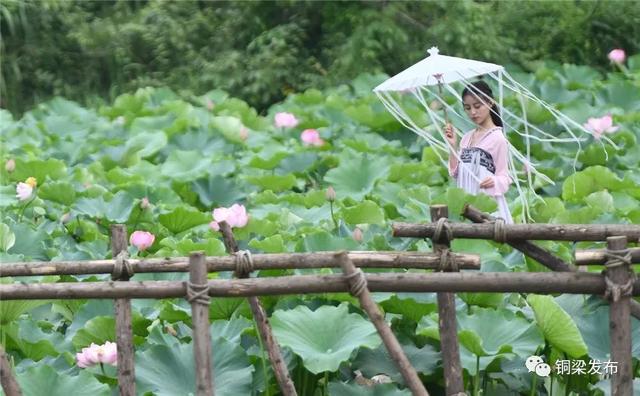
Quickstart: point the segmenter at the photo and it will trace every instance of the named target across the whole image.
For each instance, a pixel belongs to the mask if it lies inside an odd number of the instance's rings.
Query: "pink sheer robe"
[[[462,160],[454,167],[449,162],[449,174],[457,180],[457,185],[468,193],[476,195],[481,191],[491,196],[497,201],[498,211],[493,215],[503,218],[507,224],[512,224],[513,220],[504,195],[507,191],[512,181],[508,173],[508,143],[501,128],[497,127],[484,134],[472,147],[469,146],[473,130],[467,133],[461,138],[459,155]],[[480,188],[479,183],[487,177],[491,177],[494,181],[494,187],[488,188]]]

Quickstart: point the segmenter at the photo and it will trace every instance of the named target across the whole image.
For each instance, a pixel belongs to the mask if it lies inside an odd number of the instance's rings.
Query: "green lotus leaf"
[[[240,131],[243,126],[242,121],[236,117],[230,116],[217,116],[211,118],[210,125],[214,128],[218,130],[223,134],[225,138],[232,142],[237,143],[241,143]]]
[[[0,250],[3,252],[7,252],[15,243],[15,234],[11,230],[9,226],[3,223],[0,223]]]
[[[527,296],[527,300],[534,312],[537,323],[545,338],[551,345],[564,352],[571,357],[576,358],[582,357],[588,353],[587,347],[574,321],[559,305],[552,296],[547,296],[531,294]]]
[[[371,387],[365,387],[356,383],[330,382],[328,386],[329,394],[331,396],[410,396],[411,392],[407,389],[402,390],[398,389],[396,385],[390,383],[388,384],[378,384]]]
[[[302,358],[304,366],[310,371],[315,374],[327,371],[333,372],[337,370],[340,364],[348,359],[355,350],[361,347],[376,348],[381,342],[373,325],[361,316],[356,314],[349,314],[347,304],[342,304],[338,306],[322,306],[314,311],[305,306],[299,306],[294,309],[285,311],[279,310],[274,312],[271,321],[274,332],[279,344],[291,348],[293,352]]]
[[[125,147],[126,153],[125,155],[137,155],[141,158],[144,158],[152,156],[166,146],[168,141],[165,133],[161,131],[152,132],[146,131],[134,135],[127,140]]]
[[[136,352],[136,381],[140,392],[152,392],[158,396],[169,396],[195,394],[195,364],[193,354],[193,344],[160,345],[151,345],[147,350]],[[246,352],[239,346],[219,337],[212,340],[212,373],[215,395],[231,396],[251,394],[252,374],[253,368],[248,362]]]
[[[357,356],[351,366],[361,371],[364,376],[370,378],[378,374],[384,373],[390,377],[396,383],[405,384],[404,379],[396,365],[391,358],[385,346],[382,345],[373,350],[364,348],[360,350]],[[421,348],[419,348],[412,344],[403,344],[402,348],[410,362],[417,372],[427,375],[433,375],[438,366],[438,363],[442,358],[440,353],[436,351],[434,347],[428,344]]]
[[[267,174],[260,176],[249,176],[245,178],[250,183],[258,186],[264,189],[269,189],[275,192],[279,192],[289,190],[296,185],[297,179],[293,174],[280,175],[272,174]]]
[[[21,254],[32,260],[48,260],[49,258],[45,249],[45,243],[49,238],[45,229],[41,227],[35,230],[31,226],[26,223],[18,223],[10,226],[11,230],[17,237],[14,244],[7,252],[11,254]]]
[[[252,156],[248,163],[249,166],[257,168],[266,170],[270,170],[274,168],[285,158],[290,154],[284,149],[282,145],[275,143],[262,147],[260,151],[256,154]]]
[[[170,153],[169,156],[160,169],[161,174],[174,180],[178,180],[182,182],[195,180],[205,175],[208,171],[212,161],[197,151],[189,151],[175,150]]]
[[[358,243],[350,237],[339,237],[321,230],[308,235],[302,239],[300,239],[296,245],[296,251],[300,252],[307,251],[305,252],[324,251],[335,251],[344,249],[347,250],[358,250]]]
[[[72,343],[78,350],[84,347],[88,346],[92,343],[99,344],[97,345],[103,344],[107,341],[115,342],[116,338],[115,327],[115,318],[112,316],[99,316],[93,318],[86,322],[83,328],[79,329],[72,339]]]
[[[67,174],[67,169],[65,164],[63,161],[56,159],[23,161],[17,157],[15,171],[9,174],[9,180],[17,182],[24,182],[29,177],[35,177],[37,181],[38,185],[43,185],[48,179],[53,180],[63,179]]]
[[[199,225],[206,224],[213,220],[210,214],[203,213],[194,208],[185,205],[177,207],[170,212],[158,216],[158,221],[172,233],[177,234]]]
[[[589,357],[603,362],[611,359],[610,329],[609,326],[610,319],[609,314],[609,307],[606,305],[601,305],[594,308],[588,307],[583,301],[583,296],[577,295],[568,295],[564,294],[555,300],[567,313],[575,322],[587,346]],[[640,343],[636,342],[640,337],[640,320],[631,317],[631,338],[634,342],[632,342],[632,356],[636,358],[640,358]]]
[[[75,202],[76,198],[76,192],[71,184],[64,182],[47,182],[42,185],[38,190],[37,194],[40,198],[60,203],[69,206]]]
[[[600,213],[607,212],[611,212],[615,210],[613,196],[609,192],[605,191],[600,191],[589,194],[585,199],[585,203],[592,208],[597,209]]]
[[[625,183],[616,176],[610,169],[600,166],[593,166],[571,175],[565,179],[562,189],[562,198],[567,201],[575,202],[579,202],[585,197],[594,192],[606,189],[610,191],[615,191],[625,188]]]
[[[242,334],[248,329],[252,329],[254,325],[253,322],[244,317],[234,317],[229,320],[217,320],[212,323],[210,327],[210,333],[212,338],[221,337],[232,343],[239,343]]]
[[[229,320],[241,316],[250,318],[252,314],[246,298],[213,298],[210,303],[209,316],[211,321],[220,320]]]
[[[368,155],[359,154],[351,156],[342,156],[339,167],[330,170],[325,174],[324,181],[329,184],[335,189],[337,198],[340,199],[350,197],[358,201],[371,192],[377,180],[385,178],[389,170],[388,162],[382,158],[373,158]]]
[[[391,297],[380,302],[380,304],[386,313],[392,313],[402,315],[404,318],[419,322],[422,317],[429,314],[437,311],[437,304],[434,302],[426,302],[418,301],[412,298],[402,298],[402,296],[392,295]]]
[[[195,251],[204,251],[207,256],[217,256],[224,255],[226,252],[224,244],[220,239],[214,238],[210,238],[197,242],[190,238],[186,238],[176,243],[176,248],[179,254],[186,256]]]
[[[346,223],[352,225],[368,223],[369,224],[378,224],[383,225],[385,222],[385,215],[383,210],[374,201],[366,200],[354,206],[345,208],[341,212],[341,213]]]
[[[244,199],[246,195],[238,184],[231,179],[217,175],[206,178],[198,179],[192,183],[193,189],[198,195],[201,203],[207,207],[228,207],[235,203]]]
[[[249,243],[249,247],[260,250],[266,253],[281,253],[287,251],[281,234],[277,234],[260,240],[253,238]]]
[[[56,371],[53,367],[41,364],[29,368],[23,372],[19,372],[16,376],[19,384],[24,395],[33,396],[61,396],[78,395],[109,396],[112,394],[108,385],[100,383],[94,376],[87,371],[80,371],[79,375],[73,376]]]

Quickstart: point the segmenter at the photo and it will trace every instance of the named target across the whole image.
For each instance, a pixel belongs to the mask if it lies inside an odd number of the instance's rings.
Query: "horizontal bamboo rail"
[[[626,236],[629,241],[638,241],[640,237],[640,225],[596,224],[503,224],[504,241],[525,240],[587,241],[605,241],[608,236]],[[450,231],[452,238],[483,239],[499,240],[496,236],[496,226],[492,223],[479,223],[475,224],[459,223],[447,223],[447,227]],[[437,227],[436,223],[417,224],[409,223],[393,223],[393,236],[400,237],[430,238],[434,236]]]
[[[407,274],[366,274],[366,279],[370,290],[374,292],[497,292],[596,294],[604,294],[606,287],[604,277],[600,274],[578,272],[564,273],[507,273],[471,272],[451,273]],[[31,299],[73,299],[96,298],[167,298],[186,297],[186,283],[178,281],[111,282],[50,283],[26,283],[0,284],[0,299],[8,300]],[[227,279],[208,280],[209,295],[213,297],[245,297],[249,296],[306,294],[349,291],[348,281],[341,275],[298,275],[267,278]],[[640,295],[640,279],[634,282],[633,295]]]
[[[114,259],[105,260],[42,262],[11,262],[3,263],[0,267],[0,277],[63,275],[107,274],[113,272],[114,266]],[[356,266],[363,268],[399,268],[436,269],[440,264],[440,256],[431,252],[363,252],[349,252],[349,257]],[[336,252],[309,253],[253,254],[253,270],[270,269],[302,269],[325,268],[339,268],[339,263],[332,258]],[[177,272],[188,272],[188,257],[171,258],[127,259],[134,273]],[[232,271],[236,270],[236,258],[231,256],[210,256],[205,259],[209,272]],[[480,256],[475,254],[455,254],[455,258],[461,269],[480,269]]]
[[[607,259],[605,253],[608,251],[605,249],[590,249],[588,250],[577,250],[575,253],[575,258],[574,263],[579,266],[586,265],[602,265],[606,263]],[[640,248],[629,248],[632,263],[636,264],[640,264]]]

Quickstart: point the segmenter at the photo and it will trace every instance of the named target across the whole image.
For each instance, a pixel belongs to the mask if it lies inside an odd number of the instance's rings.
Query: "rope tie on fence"
[[[500,243],[505,243],[507,240],[507,235],[505,225],[505,220],[502,218],[497,218],[493,221],[494,225],[494,240]]]
[[[631,251],[628,249],[621,250],[609,250],[604,253],[607,260],[605,267],[602,273],[605,277],[606,289],[603,297],[617,303],[621,297],[632,296],[633,288],[636,278],[636,274],[630,267],[632,263]],[[625,284],[621,284],[615,283],[608,277],[608,269],[619,267],[627,264],[631,275]]]
[[[355,272],[349,275],[345,275],[346,278],[350,285],[350,292],[353,296],[358,297],[367,289],[367,282],[363,272],[359,267]]]
[[[235,272],[237,277],[245,277],[254,271],[254,265],[252,256],[250,250],[240,250],[234,253],[235,261]]]
[[[443,272],[448,271],[459,272],[459,267],[454,254],[447,248],[445,248],[440,250],[440,260],[438,268],[438,271]]]
[[[205,305],[210,305],[209,286],[207,283],[203,284],[195,284],[189,281],[187,283],[187,299],[189,303],[197,303]]]
[[[111,276],[111,279],[115,281],[122,280],[128,280],[134,275],[134,271],[131,264],[128,260],[129,256],[127,250],[122,250],[115,258],[114,264]]]
[[[449,226],[448,222],[448,218],[444,217],[437,220],[433,236],[433,240],[437,242],[448,241],[453,240],[453,234]],[[444,236],[443,234],[444,231]]]

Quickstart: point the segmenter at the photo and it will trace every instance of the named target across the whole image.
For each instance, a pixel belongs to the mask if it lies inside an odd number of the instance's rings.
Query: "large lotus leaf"
[[[283,159],[278,165],[277,172],[286,174],[287,173],[301,173],[308,172],[312,167],[318,158],[318,154],[311,152],[304,152],[291,155]]]
[[[15,234],[11,230],[8,225],[4,224],[5,223],[0,223],[0,251],[7,252],[15,243]]]
[[[405,318],[418,322],[424,316],[437,311],[437,304],[434,302],[426,302],[418,301],[412,298],[402,298],[402,296],[392,295],[391,297],[380,302],[381,305],[386,313],[393,313],[401,315]]]
[[[47,179],[56,180],[64,178],[67,173],[67,169],[65,163],[57,159],[40,160],[24,161],[17,157],[15,161],[16,162],[15,171],[8,174],[10,181],[24,181],[29,177],[35,177],[39,185],[40,184],[44,184]]]
[[[303,252],[326,251],[335,251],[344,249],[347,250],[358,250],[358,243],[350,237],[346,238],[339,237],[325,231],[321,231],[309,235],[299,240],[296,246],[296,252]]]
[[[324,180],[333,186],[339,199],[350,197],[358,201],[371,192],[377,180],[385,178],[389,170],[389,166],[388,161],[383,158],[375,158],[368,155],[348,155],[344,154],[341,158],[339,166],[328,171],[325,175]]]
[[[106,218],[112,222],[123,223],[127,221],[135,203],[134,198],[124,191],[118,191],[109,202],[105,202],[102,196],[91,198],[82,198],[78,200],[73,208],[77,212],[93,218]]]
[[[193,189],[198,195],[201,203],[207,207],[214,205],[218,207],[228,207],[237,202],[245,198],[246,195],[238,184],[231,179],[223,177],[219,175],[214,175],[206,178],[196,180],[192,183]]]
[[[245,317],[238,316],[240,317],[234,317],[229,320],[217,320],[212,323],[210,327],[210,333],[212,338],[220,337],[225,339],[232,343],[239,343],[242,334],[248,329],[253,328],[253,323]]]
[[[534,324],[506,310],[498,310],[481,308],[476,310],[470,315],[458,315],[459,329],[459,340],[463,346],[478,356],[491,356],[506,353],[512,353],[522,356],[530,356],[544,341],[540,332]]]
[[[612,191],[623,189],[626,184],[621,180],[608,168],[600,166],[593,166],[567,177],[563,183],[562,196],[566,201],[578,202],[591,193],[605,189]]]
[[[401,390],[397,388],[395,384],[379,384],[372,387],[367,387],[354,383],[330,382],[328,386],[329,394],[331,396],[410,396],[411,392],[407,389]]]
[[[127,155],[132,155],[136,154],[141,158],[145,158],[155,154],[167,145],[167,137],[165,133],[161,131],[151,132],[146,130],[145,132],[139,133],[129,138],[125,146]]]
[[[77,349],[80,349],[94,343],[99,345],[103,344],[107,341],[115,341],[116,337],[115,328],[115,319],[111,316],[99,316],[91,319],[80,329],[77,332],[73,337],[72,342]]]
[[[536,321],[546,340],[553,346],[574,358],[582,357],[588,353],[587,347],[575,323],[572,319],[558,304],[551,296],[546,296],[530,294],[527,298],[527,300],[534,312]]]
[[[240,136],[240,132],[243,126],[242,121],[236,117],[228,116],[219,116],[217,117],[212,117],[210,123],[212,127],[218,130],[223,134],[225,138],[232,142],[237,143],[243,142]]]
[[[342,215],[346,223],[352,225],[365,223],[372,224],[385,224],[385,215],[383,209],[374,202],[369,200],[365,200],[357,205],[345,208],[341,212]]]
[[[73,351],[72,345],[64,340],[61,334],[57,332],[45,332],[37,326],[35,321],[30,319],[21,319],[3,327],[5,331],[7,349],[18,349],[24,357],[35,361],[39,361],[47,356],[55,356],[64,351]]]
[[[50,238],[45,229],[41,227],[36,230],[26,223],[18,223],[10,226],[11,230],[17,237],[14,244],[7,252],[11,254],[21,254],[33,260],[49,260],[45,248],[45,242]]]
[[[613,197],[608,191],[599,191],[590,194],[584,199],[587,205],[601,212],[611,212],[615,210],[614,202]]]
[[[78,395],[109,396],[112,394],[108,385],[100,383],[93,375],[86,371],[80,371],[79,375],[75,376],[59,373],[53,368],[47,365],[40,364],[29,368],[26,371],[17,373],[16,377],[24,396],[61,396]]]
[[[241,316],[246,317],[251,317],[251,311],[246,298],[212,298],[209,308],[209,316],[211,321],[222,319],[223,320],[230,320],[235,317]]]
[[[69,206],[75,202],[76,198],[76,192],[71,184],[64,182],[47,182],[42,185],[38,190],[38,197],[46,200],[50,200],[56,202]]]
[[[180,255],[188,256],[191,252],[198,251],[204,251],[207,256],[217,256],[224,255],[226,251],[224,244],[219,238],[210,238],[200,241],[195,241],[191,238],[187,237],[176,243],[176,249]]]
[[[274,142],[273,144],[269,144],[261,148],[259,152],[252,156],[248,163],[249,166],[266,170],[270,170],[274,168],[285,158],[289,155],[287,149],[280,144]]]
[[[178,150],[170,152],[169,156],[160,169],[161,174],[174,180],[178,180],[182,182],[194,180],[208,173],[211,161],[208,157],[204,157],[199,151],[187,151]]]
[[[335,372],[341,363],[349,359],[353,351],[361,347],[376,348],[381,342],[374,327],[369,321],[357,314],[349,314],[347,303],[339,306],[322,306],[314,311],[305,306],[299,306],[294,309],[285,311],[279,310],[274,312],[271,321],[275,336],[280,344],[289,348],[303,359],[304,366],[310,371],[315,374],[327,371]]]
[[[246,180],[250,183],[260,187],[263,189],[269,189],[275,192],[279,192],[289,190],[296,185],[297,180],[294,174],[289,174],[283,175],[269,174],[258,176],[247,176]]]
[[[589,356],[593,359],[604,361],[611,359],[609,317],[609,309],[608,305],[601,305],[593,309],[584,304],[582,296],[565,294],[555,299],[556,301],[571,317],[575,322],[588,348]],[[631,324],[632,328],[631,332],[632,346],[632,356],[640,360],[640,342],[635,342],[640,339],[640,321],[631,316]]]
[[[361,371],[364,376],[369,378],[382,373],[390,376],[393,381],[404,384],[404,380],[398,368],[391,358],[385,346],[383,344],[374,350],[368,349],[361,349],[351,366]],[[410,362],[417,372],[427,375],[433,374],[438,366],[438,362],[442,359],[441,354],[428,344],[421,348],[419,348],[412,344],[405,344],[402,348]]]
[[[185,205],[181,205],[170,212],[158,216],[158,221],[172,233],[177,234],[199,225],[209,223],[212,219],[211,215],[203,213],[194,208],[189,207]]]
[[[152,345],[147,350],[136,353],[136,380],[141,392],[151,391],[158,396],[167,396],[195,394],[195,364],[193,354],[193,344],[189,344],[165,345]],[[253,367],[249,364],[245,351],[238,345],[232,343],[223,338],[214,338],[213,341],[211,357],[213,362],[212,373],[216,395],[234,396],[251,394],[252,375]]]
[[[249,247],[260,250],[266,253],[282,253],[286,251],[286,248],[281,234],[277,234],[260,240],[253,238],[249,243]]]

